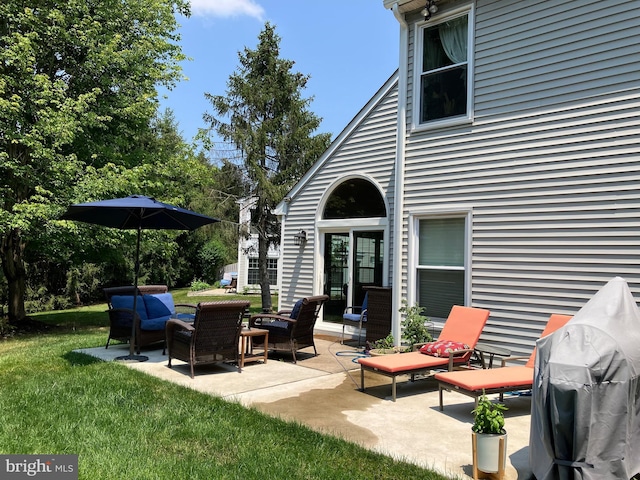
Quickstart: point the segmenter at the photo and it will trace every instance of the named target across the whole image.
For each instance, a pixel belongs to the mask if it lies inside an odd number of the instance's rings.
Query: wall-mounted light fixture
[[[304,246],[306,243],[307,239],[307,235],[306,231],[302,230],[299,231],[299,232],[293,235],[294,243],[294,245],[299,246]]]
[[[438,10],[438,8],[436,4],[436,0],[427,0],[426,4],[424,8],[421,13],[424,17],[425,21],[429,20],[431,18],[432,14],[435,14]]]

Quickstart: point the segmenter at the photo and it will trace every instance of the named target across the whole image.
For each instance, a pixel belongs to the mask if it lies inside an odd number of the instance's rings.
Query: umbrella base
[[[126,356],[121,356],[114,358],[114,361],[118,361],[127,363],[142,362],[146,361],[150,358],[149,357],[141,355],[124,355]]]

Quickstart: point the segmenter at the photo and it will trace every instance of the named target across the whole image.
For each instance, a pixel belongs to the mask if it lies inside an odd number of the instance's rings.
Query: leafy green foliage
[[[224,266],[224,262],[226,257],[225,252],[226,248],[217,240],[211,240],[204,245],[200,251],[199,258],[201,264],[202,272],[204,279],[210,283],[214,283],[218,279],[220,269]]]
[[[29,2],[9,1],[0,3],[0,251],[3,273],[8,285],[9,319],[18,321],[25,317],[24,300],[28,270],[24,258],[35,245],[46,245],[51,238],[49,223],[61,213],[65,204],[78,197],[73,188],[87,166],[98,169],[110,163],[124,168],[139,165],[145,161],[145,142],[150,130],[150,121],[157,110],[156,85],[173,86],[180,77],[180,62],[185,58],[180,49],[176,13],[189,14],[186,0],[108,0],[96,2],[68,0],[63,2]],[[83,200],[99,193],[93,190]]]
[[[394,346],[394,338],[393,336],[390,332],[385,338],[379,339],[372,343],[371,348],[376,349],[392,349]]]
[[[426,324],[430,319],[424,315],[422,315],[425,309],[417,304],[409,307],[406,300],[403,298],[403,305],[399,310],[399,312],[405,315],[402,321],[402,336],[409,344],[412,347],[417,344],[432,341],[432,336],[427,327]]]
[[[31,241],[32,248],[25,255],[29,276],[27,292],[43,292],[47,295],[66,295],[75,304],[101,299],[103,286],[128,284],[132,282],[136,233],[75,222],[48,222],[46,226],[47,234]],[[222,219],[235,219],[237,212],[225,213],[226,217],[219,217],[216,203],[210,200],[210,192],[215,189],[218,170],[201,157],[193,154],[192,150],[181,138],[171,112],[167,111],[163,116],[153,119],[151,133],[146,138],[146,149],[149,153],[148,162],[129,169],[111,162],[101,168],[89,167],[74,188],[72,203],[125,196],[135,193],[142,193]],[[217,239],[222,245],[232,242],[234,255],[237,242],[220,227],[230,224],[221,222],[192,232],[147,230],[143,232],[141,246],[141,283],[165,283],[171,286],[186,285],[195,277],[202,276],[200,251],[206,243]],[[93,276],[81,273],[91,269],[91,265],[99,266],[100,271],[95,271]],[[224,263],[235,261],[235,257],[225,250]],[[75,289],[79,276],[85,277]]]
[[[478,399],[477,407],[471,412],[474,414],[474,422],[472,426],[472,432],[483,434],[505,434],[504,426],[505,422],[504,417],[504,411],[508,410],[505,405],[498,403],[491,402],[484,393]]]
[[[190,288],[191,291],[202,291],[207,289],[211,286],[206,282],[198,279],[194,279],[191,283]]]

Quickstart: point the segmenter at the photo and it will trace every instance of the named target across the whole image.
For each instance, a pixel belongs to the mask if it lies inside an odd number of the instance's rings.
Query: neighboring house
[[[258,264],[258,236],[251,228],[251,210],[255,205],[255,198],[253,199],[242,199],[238,201],[239,207],[239,214],[240,236],[238,247],[237,282],[237,291],[240,293],[247,292],[251,293],[260,292]],[[270,247],[268,251],[268,268],[270,279],[271,292],[277,292],[279,283],[279,248],[277,247]]]
[[[318,327],[338,331],[339,307],[359,303],[362,284],[393,286],[393,309],[397,312],[404,300],[424,306],[432,320],[443,320],[454,303],[490,309],[492,313],[480,340],[505,345],[515,353],[529,353],[551,313],[573,314],[611,278],[618,275],[626,279],[636,298],[640,298],[640,38],[640,10],[638,0],[565,0],[530,2],[511,0],[437,1],[437,11],[428,20],[422,15],[425,0],[382,0],[392,20],[399,23],[400,46],[399,69],[343,131],[277,208],[282,220],[282,253],[281,308],[290,307],[298,297],[327,292],[333,298]],[[308,242],[295,247],[293,236],[304,229]],[[400,316],[395,314],[392,331],[399,338]]]

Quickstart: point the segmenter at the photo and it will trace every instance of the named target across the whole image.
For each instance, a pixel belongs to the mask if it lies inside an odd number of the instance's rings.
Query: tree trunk
[[[267,239],[260,235],[258,245],[258,254],[259,274],[261,289],[262,308],[264,312],[272,312],[272,304],[270,288],[270,281],[268,271],[268,247],[269,247]]]
[[[23,259],[25,245],[18,229],[13,229],[1,238],[0,251],[2,262],[2,269],[8,284],[8,322],[14,324],[22,320],[26,317],[26,312],[24,303],[26,288],[26,272]]]
[[[259,215],[257,219],[258,243],[258,260],[259,280],[261,288],[261,292],[262,308],[263,312],[272,312],[272,305],[270,287],[270,282],[268,272],[268,250],[269,246],[268,237],[268,208],[259,195],[257,202],[257,211]]]

